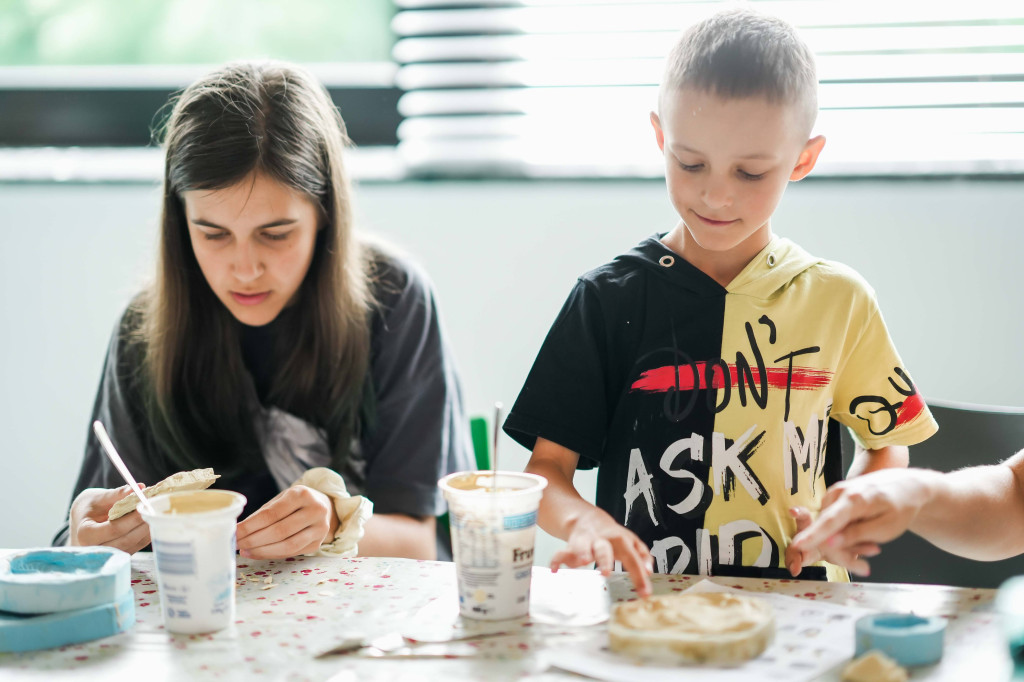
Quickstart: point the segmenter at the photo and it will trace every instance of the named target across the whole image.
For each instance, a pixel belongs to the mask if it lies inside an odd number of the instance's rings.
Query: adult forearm
[[[436,532],[435,520],[431,517],[422,519],[402,514],[373,514],[364,527],[364,537],[358,542],[358,551],[360,556],[388,556],[432,560],[437,559]]]
[[[927,478],[928,499],[910,526],[910,530],[946,551],[977,560],[989,561],[1002,559],[1024,552],[1024,487],[1014,467],[1004,464],[990,466],[973,467]]]

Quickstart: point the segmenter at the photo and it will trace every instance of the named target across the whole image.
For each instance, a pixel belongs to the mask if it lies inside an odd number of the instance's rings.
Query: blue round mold
[[[933,664],[942,658],[946,619],[934,617],[923,617],[905,613],[882,613],[861,617],[856,624],[856,657],[875,649],[882,652],[903,666],[915,666]]]

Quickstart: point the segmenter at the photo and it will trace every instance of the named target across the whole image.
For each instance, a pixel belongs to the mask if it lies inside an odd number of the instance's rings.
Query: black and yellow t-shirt
[[[596,503],[648,543],[657,572],[777,576],[784,567],[785,548],[796,531],[789,507],[819,508],[826,485],[825,470],[842,471],[835,446],[826,449],[830,422],[846,425],[863,446],[911,445],[926,439],[938,428],[891,342],[871,287],[849,267],[812,257],[787,239],[776,238],[725,288],[671,251],[654,235],[627,253],[581,277],[552,326],[505,425],[506,432],[530,450],[539,436],[580,453],[579,468],[599,467]],[[828,566],[830,579],[845,579],[845,571]]]

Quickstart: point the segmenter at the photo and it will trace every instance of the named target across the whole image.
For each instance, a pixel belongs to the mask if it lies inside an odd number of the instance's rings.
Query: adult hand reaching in
[[[907,531],[929,498],[928,476],[941,474],[915,469],[884,469],[838,483],[826,491],[818,518],[812,521],[807,510],[800,508],[793,510],[798,532],[787,550],[786,565],[794,575],[805,565],[821,559],[843,566],[857,574],[869,575],[869,565],[863,558],[880,554],[879,544],[893,540]]]
[[[786,548],[786,565],[792,575],[796,578],[805,567],[823,560],[847,568],[854,574],[866,576],[870,574],[870,567],[864,558],[878,555],[881,550],[876,542],[862,542],[852,546],[833,546],[827,541],[826,543],[809,547],[792,543]],[[797,525],[797,537],[814,523],[813,515],[804,507],[796,507],[789,510]]]

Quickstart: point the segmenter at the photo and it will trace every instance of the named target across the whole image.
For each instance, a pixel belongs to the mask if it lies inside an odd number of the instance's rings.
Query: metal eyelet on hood
[[[767,256],[766,261],[769,268],[773,267],[777,264],[777,259],[774,252],[770,252]]]
[[[659,264],[663,267],[669,268],[673,266],[675,261],[674,257],[670,255],[663,255],[659,260]]]

